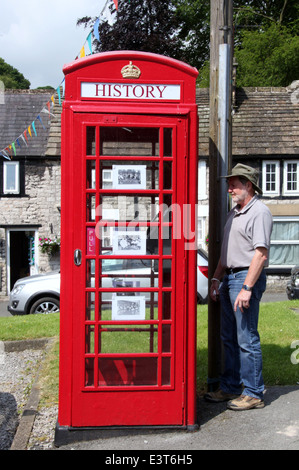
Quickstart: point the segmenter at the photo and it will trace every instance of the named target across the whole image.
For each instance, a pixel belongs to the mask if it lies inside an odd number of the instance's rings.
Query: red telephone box
[[[57,442],[64,431],[142,426],[193,429],[196,425],[196,284],[195,207],[197,200],[197,108],[195,102],[196,69],[176,60],[150,53],[121,51],[93,55],[65,66],[65,96],[62,119],[61,327],[59,415],[56,431]]]

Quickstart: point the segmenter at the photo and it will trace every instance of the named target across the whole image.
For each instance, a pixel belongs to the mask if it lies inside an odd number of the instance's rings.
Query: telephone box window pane
[[[115,161],[101,161],[101,185],[100,189],[113,189],[124,190],[128,189],[141,190],[155,190],[159,189],[159,162],[155,161]]]
[[[94,329],[94,325],[88,325],[86,326],[85,343],[85,352],[88,353],[94,353],[94,345],[95,347],[94,340],[94,333],[95,333]]]
[[[167,223],[172,222],[173,218],[173,211],[175,216],[177,216],[179,221],[180,213],[180,209],[175,203],[173,207],[172,204],[172,195],[170,194],[164,194],[163,197],[163,208],[162,219],[164,223]]]
[[[163,353],[172,351],[171,350],[171,325],[165,324],[167,325],[162,325],[162,351]]]
[[[93,321],[95,318],[95,293],[93,292],[87,292],[86,295],[86,318],[87,322],[89,320]]]
[[[130,324],[124,325],[114,325],[101,326],[99,332],[100,336],[99,341],[100,348],[98,353],[108,354],[155,353],[157,352],[158,333],[158,329],[157,325],[138,325],[138,326]]]
[[[100,260],[100,287],[107,288],[145,288],[158,287],[158,272],[154,272],[155,266],[154,260],[147,259],[130,258],[132,259],[104,259]]]
[[[86,260],[86,287],[95,287],[95,260]]]
[[[94,384],[94,359],[92,358],[86,358],[85,361],[85,386],[93,386]]]
[[[171,358],[169,357],[162,357],[162,381],[162,385],[170,385],[171,383]]]
[[[129,255],[141,257],[145,255],[158,255],[158,226],[146,227],[147,226],[137,227],[133,225],[132,229],[129,227],[119,227],[115,227],[105,226],[97,227],[96,234],[100,241],[100,245],[99,250],[100,254],[105,256],[114,255],[120,256],[121,255]],[[125,233],[128,234],[129,239],[126,239]],[[135,245],[129,243],[135,243]]]
[[[122,127],[100,127],[100,155],[105,156],[159,156],[159,128]]]
[[[140,297],[145,299],[145,310],[143,318],[145,321],[150,320],[158,320],[158,292],[135,292],[121,291],[116,294],[118,299],[125,299],[127,295],[127,297],[136,297],[137,301]],[[100,315],[100,321],[108,321],[121,320],[122,318],[116,310],[117,304],[114,297],[114,301],[112,304],[112,300],[115,295],[115,292],[100,292],[100,301],[99,305]],[[127,321],[130,317],[130,312],[127,313],[125,320]],[[140,312],[135,312],[139,314],[139,320],[142,316],[143,312],[139,311]],[[134,321],[134,315],[134,310],[131,316],[131,320]]]
[[[96,153],[95,148],[95,135],[96,135],[95,131],[95,127],[89,127],[89,125],[86,129],[86,155],[95,155]]]
[[[151,196],[140,196],[110,195],[101,197],[101,204],[102,216],[104,220],[135,221],[153,221],[160,211],[157,203],[157,198],[155,195]]]
[[[172,230],[170,226],[163,226],[163,231],[162,229],[163,235],[163,255],[171,255],[172,241],[172,234],[171,236]]]
[[[89,189],[95,189],[96,187],[96,164],[95,160],[87,160],[86,167],[87,165],[86,172],[86,188]]]
[[[171,157],[172,155],[172,129],[170,128],[164,128],[164,156]]]
[[[95,195],[89,194],[87,194],[86,199],[86,216],[87,222],[93,222],[95,221],[96,199]]]
[[[163,283],[163,287],[171,287],[171,260],[164,260],[163,263],[163,280],[162,278]]]
[[[163,292],[162,295],[162,318],[163,320],[167,320],[171,319],[171,292]]]
[[[167,190],[172,189],[172,163],[170,162],[164,162],[163,167],[163,189]]]
[[[134,386],[157,385],[157,358],[153,357],[134,357],[130,358],[122,358],[118,359],[108,358],[99,358],[99,386]]]

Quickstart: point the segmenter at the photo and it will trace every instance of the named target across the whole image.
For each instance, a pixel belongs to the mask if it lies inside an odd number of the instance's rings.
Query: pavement
[[[274,386],[267,389],[264,396],[265,408],[245,411],[235,411],[227,409],[226,403],[213,404],[206,402],[202,396],[198,397],[198,430],[192,432],[183,430],[171,430],[121,429],[113,431],[103,430],[93,434],[84,431],[77,433],[68,432],[69,442],[61,440],[59,447],[53,446],[53,450],[100,450],[99,458],[101,463],[108,464],[128,464],[132,466],[141,468],[146,464],[199,464],[198,450],[299,450],[299,364],[298,369],[298,384],[291,386]],[[32,388],[27,405],[21,418],[19,427],[12,445],[11,450],[21,450],[24,441],[29,438],[39,401],[39,388],[37,382]],[[269,300],[263,298],[264,301],[286,300],[283,293],[269,293]],[[0,313],[4,308],[0,306]]]
[[[262,409],[255,409],[247,411],[233,411],[226,408],[226,403],[215,404],[207,403],[201,396],[198,401],[199,430],[194,432],[178,431],[171,432],[167,431],[131,431],[115,433],[103,433],[103,437],[60,446],[58,450],[100,450],[105,458],[112,455],[117,456],[140,456],[140,464],[145,457],[147,464],[150,453],[157,464],[161,455],[174,455],[179,452],[180,457],[186,459],[188,455],[195,461],[198,457],[198,451],[203,450],[299,450],[299,385],[295,386],[271,387],[265,392],[265,402],[266,406]],[[144,454],[138,451],[146,451]]]

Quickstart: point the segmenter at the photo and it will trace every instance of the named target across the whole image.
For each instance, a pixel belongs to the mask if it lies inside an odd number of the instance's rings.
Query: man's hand
[[[243,309],[245,308],[245,309],[249,308],[249,304],[251,297],[252,293],[251,291],[247,291],[243,289],[242,288],[238,295],[234,304],[234,311],[236,311],[238,307],[239,307],[242,313],[244,313]]]
[[[219,299],[219,289],[220,281],[215,279],[213,281],[212,279],[210,290],[210,296],[213,301],[218,301]]]

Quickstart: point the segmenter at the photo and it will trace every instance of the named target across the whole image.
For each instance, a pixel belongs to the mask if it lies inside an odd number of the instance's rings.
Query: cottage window
[[[273,228],[271,238],[271,242],[269,262],[269,267],[290,267],[299,264],[299,217],[273,217]]]
[[[20,192],[20,167],[19,162],[4,162],[3,165],[3,193],[6,194],[19,194]]]
[[[279,194],[280,182],[279,161],[263,161],[263,179],[262,177],[263,184],[263,193],[268,196],[278,196]]]
[[[103,177],[103,188],[108,189],[112,189],[113,187],[113,183],[112,170],[103,170],[102,179]]]
[[[284,195],[299,195],[299,180],[298,169],[299,161],[284,161]]]

